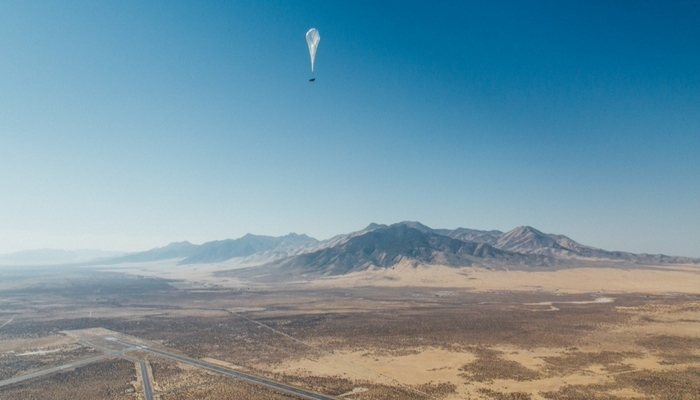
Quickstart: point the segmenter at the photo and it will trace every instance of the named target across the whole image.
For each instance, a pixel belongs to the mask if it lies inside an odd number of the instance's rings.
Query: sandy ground
[[[496,291],[540,291],[566,293],[590,293],[594,292],[663,294],[670,293],[700,293],[700,267],[692,265],[661,266],[657,269],[587,268],[577,268],[554,271],[507,271],[478,268],[454,268],[438,265],[416,265],[412,262],[403,262],[389,269],[373,269],[338,277],[330,277],[307,282],[295,282],[300,285],[315,288],[377,286],[382,287],[424,287],[468,289],[479,292]],[[250,266],[232,260],[224,263],[179,266],[176,260],[148,263],[121,264],[108,269],[131,274],[180,280],[175,286],[185,288],[232,287],[236,288],[262,286],[229,278],[215,277],[214,272]]]
[[[412,286],[419,287],[448,287],[466,289],[477,291],[540,291],[567,293],[588,293],[595,292],[618,293],[645,293],[654,294],[677,293],[700,293],[700,268],[696,267],[677,268],[665,270],[647,269],[638,269],[630,270],[614,268],[581,268],[553,271],[495,271],[478,268],[452,268],[444,266],[415,266],[410,263],[402,263],[391,269],[367,271],[315,281],[309,285],[320,287],[373,286],[398,287]]]
[[[503,359],[516,362],[523,367],[542,373],[539,378],[529,380],[497,379],[487,382],[476,382],[465,378],[464,366],[476,361],[479,355],[469,348],[439,348],[431,347],[413,348],[401,355],[389,355],[376,349],[328,352],[320,358],[302,358],[274,366],[260,365],[255,367],[263,370],[301,376],[338,377],[393,386],[412,386],[449,382],[457,385],[457,392],[445,399],[482,398],[477,389],[490,389],[505,393],[522,392],[530,393],[533,399],[544,399],[539,392],[556,391],[568,385],[588,385],[603,384],[614,379],[614,374],[601,365],[593,364],[567,374],[553,376],[547,372],[547,357],[565,357],[571,350],[560,348],[542,348],[528,349],[501,346],[493,348]],[[405,262],[388,269],[377,269],[307,282],[297,282],[291,286],[311,289],[355,287],[406,287],[439,288],[446,294],[452,289],[480,292],[501,292],[596,293],[591,301],[568,302],[592,307],[615,301],[616,293],[681,294],[700,294],[700,267],[691,265],[638,269],[604,268],[580,268],[555,271],[498,271],[479,268],[454,268],[436,265],[428,266]],[[620,364],[630,365],[634,370],[665,371],[679,369],[686,366],[665,364],[657,355],[634,344],[636,339],[651,336],[665,335],[700,338],[700,304],[688,302],[674,305],[648,304],[638,307],[617,307],[636,316],[630,323],[587,334],[586,339],[591,347],[582,347],[576,351],[594,353],[604,351],[628,352],[635,355],[627,356]],[[180,280],[174,285],[188,288],[235,287],[257,286],[231,278],[220,278],[212,275],[217,271],[243,267],[235,262],[217,264],[178,266],[176,261],[127,264],[109,267],[110,271]],[[104,329],[91,329],[79,331],[68,331],[61,335],[32,339],[17,339],[0,341],[0,353],[19,349],[50,350],[55,346],[74,344],[91,337],[116,335]],[[558,302],[526,303],[546,311],[558,312]],[[231,311],[241,313],[263,311],[263,307],[232,307]],[[167,315],[175,317],[193,314],[191,310],[168,310]],[[115,311],[94,308],[89,316],[97,317],[108,312],[114,317]],[[642,396],[629,389],[621,389],[617,395],[624,397]],[[206,311],[207,316],[222,317],[228,314],[220,310]],[[240,368],[217,360],[206,359],[226,366]],[[159,310],[139,310],[145,316]],[[700,349],[690,350],[700,357]]]
[[[65,346],[78,343],[77,339],[61,335],[52,335],[38,338],[22,339],[12,339],[0,340],[0,354],[12,351],[16,351],[19,352],[25,349],[46,349],[56,347]]]
[[[368,352],[342,352],[315,360],[302,359],[279,366],[275,371],[297,375],[340,377],[383,384],[414,386],[431,383],[449,382],[458,384],[457,393],[447,399],[462,399],[472,394],[479,388],[496,388],[505,392],[521,391],[530,392],[556,390],[567,384],[563,382],[588,384],[599,383],[602,379],[596,376],[570,375],[566,380],[556,377],[523,382],[508,380],[497,380],[487,383],[472,382],[468,385],[462,384],[465,380],[459,375],[465,373],[459,368],[476,360],[477,356],[467,351],[449,351],[442,349],[427,348],[414,350],[418,353],[404,356],[382,356]],[[544,362],[535,357],[558,355],[561,350],[543,349],[541,354],[536,352],[524,357],[512,357],[518,359],[524,359],[537,365]]]
[[[463,365],[473,361],[477,358],[472,354],[467,352],[456,352],[435,348],[416,349],[414,354],[399,356],[382,356],[365,351],[351,352],[337,352],[314,360],[308,359],[300,359],[279,366],[272,371],[297,375],[340,377],[363,380],[392,385],[401,384],[408,385],[421,384],[431,382],[444,382],[459,381],[459,368]],[[260,368],[268,368],[261,364]]]
[[[528,393],[535,399],[543,399],[541,392],[557,391],[568,385],[596,385],[610,382],[614,374],[606,371],[602,365],[591,365],[582,370],[561,376],[546,376],[530,380],[496,379],[483,382],[465,381],[461,367],[477,359],[477,356],[464,349],[450,351],[443,349],[424,348],[414,349],[417,353],[404,356],[381,356],[368,351],[354,352],[341,352],[314,360],[303,359],[279,366],[275,371],[297,375],[339,377],[369,381],[375,383],[415,387],[422,384],[451,382],[457,385],[457,392],[445,399],[480,398],[478,389],[490,389],[505,393],[523,392]],[[534,371],[545,371],[545,358],[566,355],[567,349],[550,348],[526,349],[499,346],[492,349],[503,352],[501,358],[514,361]],[[686,366],[664,365],[660,359],[650,354],[641,354],[637,357],[627,357],[621,362],[632,366],[633,370],[664,371],[681,369]],[[643,395],[625,388],[618,393],[612,393],[620,396],[635,397]],[[590,351],[601,351],[600,347],[593,349]]]

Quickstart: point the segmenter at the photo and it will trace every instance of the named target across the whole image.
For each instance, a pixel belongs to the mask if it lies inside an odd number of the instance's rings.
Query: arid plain
[[[631,268],[577,268],[554,271],[510,271],[418,265],[407,261],[388,269],[374,269],[338,277],[272,284],[251,283],[220,275],[236,265],[181,266],[172,261],[91,268],[3,269],[0,273],[0,382],[70,363],[79,365],[0,386],[1,399],[144,399],[143,371],[157,399],[278,399],[307,397],[193,365],[146,350],[162,351],[325,396],[319,398],[389,399],[700,399],[700,268],[696,265]]]

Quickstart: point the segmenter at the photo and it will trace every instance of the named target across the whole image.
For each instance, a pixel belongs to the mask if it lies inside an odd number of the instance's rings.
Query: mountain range
[[[255,267],[217,272],[221,276],[233,276],[245,279],[280,280],[343,275],[375,268],[390,268],[406,260],[416,265],[443,265],[453,267],[466,267],[475,266],[490,269],[551,270],[587,266],[617,266],[622,267],[657,266],[669,264],[699,264],[700,260],[691,258],[608,251],[583,245],[563,235],[547,234],[528,226],[518,227],[508,232],[475,230],[463,228],[453,229],[433,229],[418,222],[407,221],[391,225],[371,224],[361,231],[339,236],[306,248],[304,252],[277,259]]]
[[[234,259],[249,267],[219,273],[250,277],[262,274],[273,276],[334,276],[376,268],[389,268],[403,261],[426,265],[437,264],[454,267],[476,266],[493,269],[554,269],[596,265],[617,266],[657,266],[669,264],[699,264],[700,260],[692,258],[610,251],[583,245],[563,235],[547,234],[528,226],[518,227],[508,232],[475,230],[466,228],[448,229],[433,229],[418,222],[407,221],[389,225],[372,223],[362,230],[320,241],[306,235],[293,233],[279,237],[264,236],[248,234],[240,238],[209,242],[199,245],[186,242],[177,242],[147,251],[105,258],[92,262],[104,265],[172,260],[181,265],[225,262]]]
[[[188,242],[175,242],[163,247],[137,253],[130,254],[102,261],[105,264],[115,264],[129,262],[147,262],[171,259],[182,259],[177,263],[181,265],[222,262],[233,258],[246,257],[257,254],[272,252],[276,252],[287,255],[295,250],[303,249],[307,245],[317,243],[318,241],[304,234],[300,235],[291,233],[285,236],[276,237],[248,234],[238,239],[231,239],[207,242],[201,245],[195,245]]]

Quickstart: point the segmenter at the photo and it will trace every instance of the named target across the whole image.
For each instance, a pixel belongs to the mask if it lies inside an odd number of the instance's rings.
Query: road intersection
[[[154,394],[147,366],[144,361],[129,356],[126,354],[136,351],[146,352],[221,374],[236,379],[244,380],[255,384],[264,386],[287,393],[296,395],[309,400],[334,400],[334,397],[319,394],[260,377],[192,358],[149,347],[143,344],[130,342],[112,337],[102,337],[95,340],[84,340],[80,343],[105,353],[104,354],[86,359],[0,381],[0,387],[7,386],[27,380],[72,369],[111,358],[121,358],[139,365],[145,400],[154,400]],[[102,345],[94,343],[101,340]],[[117,350],[111,347],[122,347]],[[117,346],[110,345],[111,342]]]

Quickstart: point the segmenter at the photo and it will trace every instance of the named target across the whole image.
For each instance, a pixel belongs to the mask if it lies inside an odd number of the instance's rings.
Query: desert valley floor
[[[0,269],[0,399],[287,399],[635,399],[700,399],[700,269],[697,265],[632,268],[583,268],[554,271],[493,271],[477,268],[453,268],[402,264],[387,270],[372,270],[336,278],[292,283],[252,284],[215,272],[227,266],[181,266],[161,262],[93,268]]]

